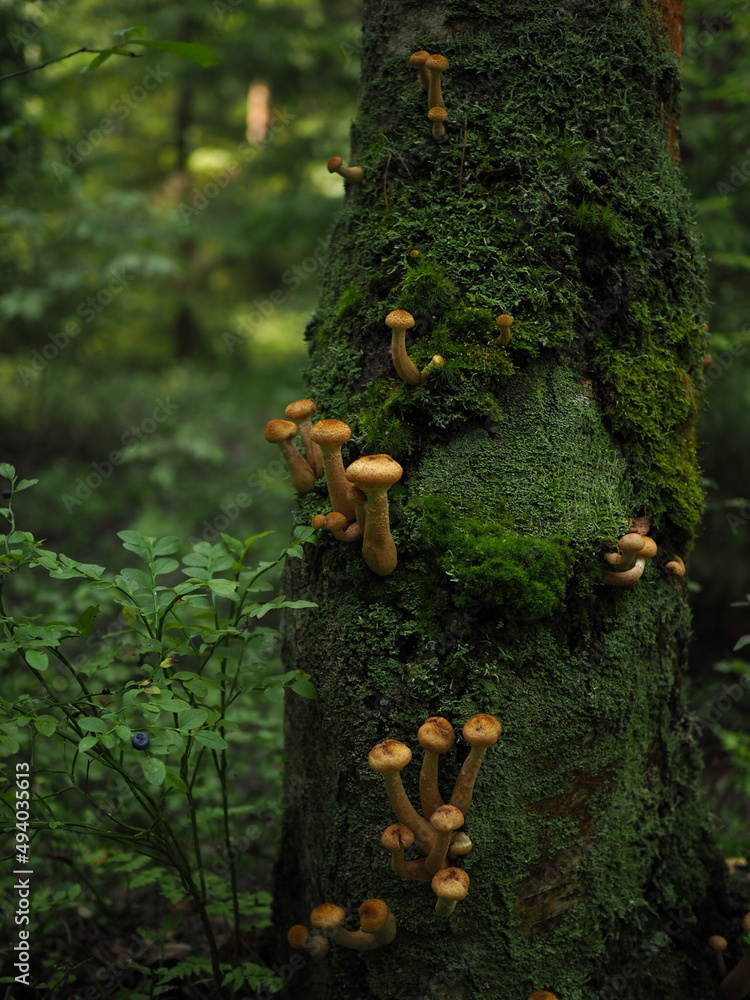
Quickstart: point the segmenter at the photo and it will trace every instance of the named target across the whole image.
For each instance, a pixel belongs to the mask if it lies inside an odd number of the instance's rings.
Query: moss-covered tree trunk
[[[687,557],[702,506],[695,455],[695,414],[701,389],[703,265],[675,152],[678,79],[674,4],[645,0],[365,0],[361,102],[353,133],[353,161],[364,167],[365,183],[351,187],[334,231],[320,307],[310,326],[309,390],[320,416],[345,420],[354,432],[345,459],[385,451],[404,465],[404,479],[389,492],[399,568],[378,578],[363,564],[360,544],[343,545],[328,534],[287,575],[292,596],[317,601],[318,611],[297,611],[287,630],[287,663],[311,674],[320,695],[315,703],[291,696],[287,706],[287,808],[277,884],[278,962],[290,962],[284,931],[326,900],[352,911],[367,897],[385,898],[399,921],[395,943],[364,956],[334,945],[327,960],[293,971],[287,996],[315,1000],[525,1000],[533,990],[549,989],[562,1000],[706,1000],[717,992],[711,955],[705,945],[719,864],[696,796],[697,739],[680,695],[690,626],[685,583],[663,569],[674,554]],[[446,715],[458,730],[477,711],[498,716],[504,732],[484,762],[467,825],[475,849],[460,862],[471,877],[469,894],[448,920],[436,916],[430,884],[396,878],[379,835],[394,819],[381,777],[368,768],[368,749],[386,737],[404,741],[416,752],[403,777],[415,803],[421,754],[416,730],[429,715]],[[603,585],[604,557],[635,518],[648,518],[659,550],[633,591]],[[395,307],[412,311],[417,323],[406,343],[419,368],[439,353],[446,361],[420,388],[402,383],[393,370],[384,318]],[[451,60],[443,81],[448,136],[436,143],[409,54],[421,47]],[[297,505],[300,524],[330,508],[322,481]],[[441,761],[442,790],[448,796],[467,747],[461,740]],[[514,317],[509,347],[499,346],[495,317],[504,311]]]

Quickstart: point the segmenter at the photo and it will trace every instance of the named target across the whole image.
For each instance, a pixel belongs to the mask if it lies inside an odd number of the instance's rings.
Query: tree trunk
[[[706,937],[716,931],[713,898],[722,894],[722,867],[697,796],[698,743],[681,695],[690,623],[685,582],[664,572],[667,560],[688,553],[701,509],[694,427],[701,389],[703,265],[686,192],[673,156],[679,87],[673,3],[596,0],[446,0],[365,0],[361,105],[353,130],[353,161],[364,167],[364,184],[348,186],[347,203],[333,233],[319,310],[310,325],[309,389],[321,416],[345,420],[354,430],[344,458],[387,451],[405,467],[402,481],[389,492],[399,565],[390,576],[376,577],[363,562],[360,543],[345,545],[323,532],[318,549],[288,566],[287,593],[318,602],[318,610],[296,612],[286,627],[286,666],[310,672],[320,694],[317,703],[290,696],[286,711],[286,812],[277,880],[276,926],[288,997],[321,1000],[525,1000],[533,990],[547,989],[563,1000],[708,1000],[718,989]],[[477,712],[493,713],[504,725],[500,741],[487,752],[466,824],[474,849],[457,863],[471,876],[469,894],[448,919],[437,916],[430,884],[396,878],[379,835],[395,818],[381,777],[368,768],[368,750],[386,737],[405,742],[416,752],[403,780],[415,805],[421,756],[416,729],[431,715],[447,716],[460,738],[439,764],[446,799],[468,748],[459,736],[464,721]],[[365,955],[333,944],[328,959],[293,970],[285,931],[325,900],[346,908],[355,930],[357,905],[369,896],[385,899],[399,920],[395,942]],[[603,584],[605,559],[634,518],[648,518],[659,550],[632,591]],[[394,308],[412,311],[417,323],[406,346],[420,370],[437,353],[446,361],[421,387],[404,384],[393,371],[384,316]],[[448,116],[446,140],[434,141],[424,92],[408,59],[420,47],[451,60],[442,85]],[[299,524],[331,509],[321,482],[297,504]],[[499,345],[495,316],[505,311],[515,318],[508,350]]]

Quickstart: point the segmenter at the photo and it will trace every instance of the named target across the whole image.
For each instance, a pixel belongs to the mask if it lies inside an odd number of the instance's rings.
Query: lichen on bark
[[[700,752],[680,691],[690,625],[684,585],[662,571],[669,556],[688,552],[701,508],[694,428],[701,392],[703,264],[686,193],[669,148],[669,119],[679,89],[676,59],[648,4],[595,1],[419,4],[414,0],[366,0],[361,104],[353,129],[354,160],[366,171],[335,224],[320,306],[310,325],[309,391],[321,415],[345,420],[355,431],[346,456],[387,451],[405,467],[404,479],[388,494],[399,569],[383,579],[367,571],[357,547],[326,541],[287,571],[290,590],[320,605],[287,621],[286,657],[314,677],[318,703],[287,703],[288,807],[278,875],[277,925],[282,931],[325,899],[353,909],[368,896],[386,899],[400,922],[396,942],[365,958],[333,948],[328,962],[293,978],[287,993],[294,998],[518,1000],[543,987],[568,1000],[601,997],[695,999],[712,989],[712,963],[702,953],[701,905],[719,869],[695,786]],[[367,750],[381,739],[396,738],[417,749],[416,729],[430,714],[446,715],[456,728],[479,710],[498,716],[505,731],[484,762],[467,826],[476,847],[465,859],[471,890],[447,924],[436,917],[429,885],[397,880],[378,838],[393,818],[381,781],[367,766]],[[660,551],[632,593],[603,587],[602,546],[614,543],[636,515],[649,515]],[[442,84],[449,117],[446,141],[435,144],[408,54],[421,47],[451,59]],[[436,352],[446,359],[422,387],[403,385],[391,367],[385,315],[394,307],[412,310],[417,322],[408,350],[420,370]],[[299,523],[328,508],[321,487],[298,500]],[[460,744],[440,762],[448,791],[468,748]],[[510,346],[497,345],[496,314],[514,315]],[[404,774],[415,802],[418,772],[416,760]]]

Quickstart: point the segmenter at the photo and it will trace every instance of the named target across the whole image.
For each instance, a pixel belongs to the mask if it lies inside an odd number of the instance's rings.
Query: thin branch
[[[0,82],[12,78],[27,74],[41,69],[54,63],[65,60],[80,53],[101,53],[124,47],[120,45],[118,46],[113,46],[108,49],[95,49],[84,46],[65,55],[51,59],[37,65],[5,75],[0,78]],[[127,51],[126,56],[133,58],[138,57],[138,53]]]

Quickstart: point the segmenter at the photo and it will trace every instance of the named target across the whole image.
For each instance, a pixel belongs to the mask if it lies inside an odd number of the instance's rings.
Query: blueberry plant
[[[201,540],[179,558],[180,537],[152,538],[128,529],[118,533],[131,564],[115,573],[53,551],[15,523],[14,499],[37,481],[19,479],[13,466],[2,464],[0,475],[9,481],[0,513],[9,523],[0,540],[0,657],[8,680],[0,697],[0,749],[9,775],[13,759],[29,760],[32,775],[30,817],[20,836],[40,869],[51,854],[74,870],[72,884],[60,894],[37,886],[33,919],[40,920],[46,909],[72,907],[77,920],[114,905],[89,872],[96,865],[107,864],[109,884],[126,877],[129,892],[158,886],[157,898],[166,905],[162,919],[148,923],[148,946],[157,963],[142,958],[147,945],[134,949],[135,961],[113,978],[133,997],[162,995],[175,982],[191,981],[198,995],[232,995],[241,985],[256,988],[273,982],[273,972],[251,960],[244,945],[248,932],[268,922],[270,896],[242,888],[242,856],[233,839],[237,817],[252,808],[240,777],[234,775],[236,759],[263,730],[262,719],[281,701],[286,689],[306,699],[317,696],[307,674],[297,670],[279,675],[276,630],[259,623],[272,611],[315,607],[310,601],[273,596],[268,576],[285,559],[300,559],[305,544],[315,544],[314,530],[300,526],[276,559],[251,565],[250,552],[258,536],[241,540],[224,533],[215,544]],[[37,995],[62,995],[63,986],[86,981],[87,972],[65,961],[55,969],[37,969]],[[166,943],[175,930],[174,912],[194,916],[196,945]],[[11,851],[16,828],[12,787],[3,797],[3,842]],[[148,993],[137,993],[128,977],[140,973],[149,980]],[[163,928],[164,941],[155,940],[154,923]],[[247,712],[259,699],[268,709]],[[165,955],[181,959],[165,965]]]

